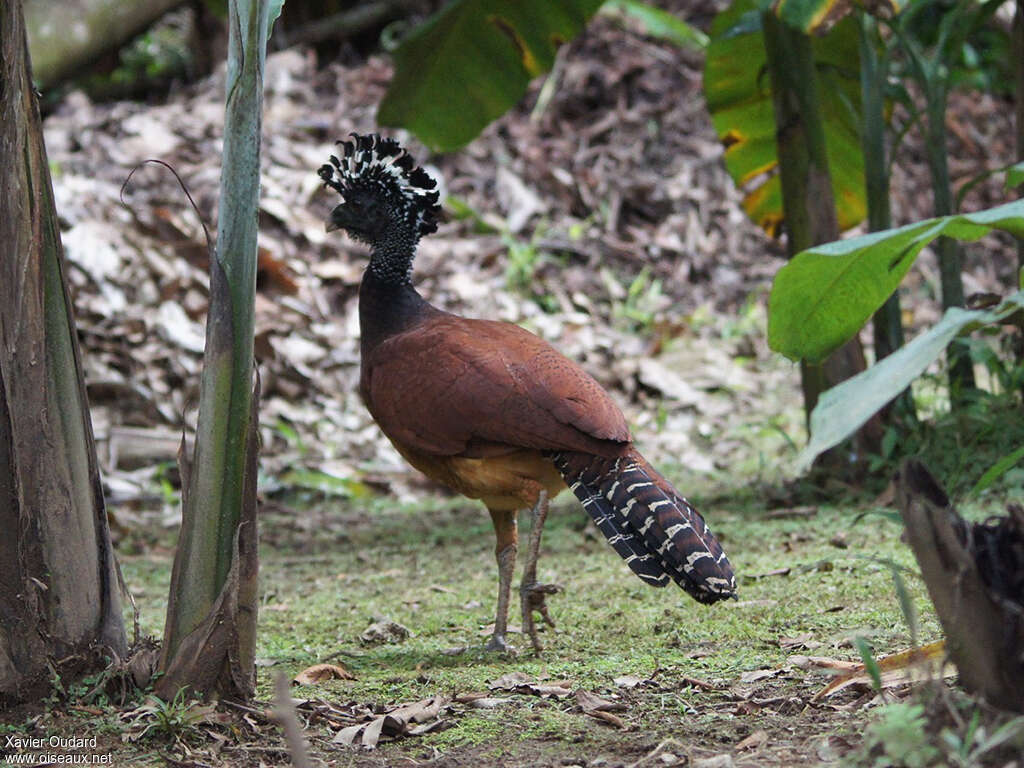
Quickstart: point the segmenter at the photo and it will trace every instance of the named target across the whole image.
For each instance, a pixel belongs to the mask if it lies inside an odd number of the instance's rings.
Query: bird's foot
[[[534,612],[539,613],[546,624],[553,628],[556,626],[550,615],[546,601],[547,595],[555,594],[563,590],[562,586],[557,584],[533,583],[521,583],[520,590],[522,617],[522,631],[529,636],[534,650],[539,653],[543,650],[543,644],[539,641],[538,630],[534,617]]]
[[[507,642],[504,634],[494,633],[485,646],[485,651],[511,654],[513,655],[517,653],[516,647]]]

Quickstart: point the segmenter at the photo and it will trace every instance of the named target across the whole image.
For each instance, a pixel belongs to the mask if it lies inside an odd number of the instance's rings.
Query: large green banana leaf
[[[726,146],[725,163],[736,184],[745,192],[744,209],[753,220],[772,235],[778,235],[782,221],[782,202],[776,152],[776,130],[770,80],[765,67],[766,59],[761,23],[761,4],[754,0],[735,0],[729,8],[721,12],[713,22],[704,78],[705,95],[716,132]],[[813,42],[817,66],[819,96],[824,119],[830,169],[839,223],[844,230],[863,220],[866,210],[859,126],[860,93],[858,41],[854,19],[846,18]],[[784,21],[793,21],[783,14]]]
[[[575,38],[604,0],[455,0],[414,32],[394,51],[395,75],[376,117],[381,125],[406,127],[437,152],[454,150],[468,143],[490,122],[505,112],[521,98],[530,80],[551,68],[559,44]]]

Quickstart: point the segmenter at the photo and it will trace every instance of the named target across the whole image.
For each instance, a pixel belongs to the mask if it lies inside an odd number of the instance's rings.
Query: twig
[[[312,768],[306,744],[291,697],[290,681],[286,675],[279,673],[275,680],[275,716],[283,731],[294,768]]]

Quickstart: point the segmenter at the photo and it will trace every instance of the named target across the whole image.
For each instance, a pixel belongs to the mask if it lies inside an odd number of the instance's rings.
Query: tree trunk
[[[775,117],[777,149],[788,251],[791,256],[810,247],[839,239],[839,231],[828,164],[825,135],[818,96],[817,80],[810,37],[782,23],[772,10],[762,14],[768,68],[771,79]],[[859,338],[854,337],[819,366],[801,362],[801,379],[805,408],[808,419],[822,392],[865,369],[866,362]],[[854,437],[857,454],[876,451],[881,437],[881,424],[876,415]]]
[[[123,655],[125,639],[116,587],[116,576],[72,311],[62,272],[63,256],[37,102],[31,80],[21,0],[0,3],[0,203],[0,338],[0,532],[0,699],[0,704],[25,698],[47,687],[51,665],[82,668],[95,658],[91,648],[97,644]]]
[[[992,705],[1024,713],[1024,604],[1021,600],[1024,583],[1024,509],[1011,506],[1009,516],[972,524],[965,521],[951,505],[944,491],[920,461],[906,460],[897,481],[898,501],[907,536],[946,637],[946,647],[959,672],[960,681],[966,690],[984,697]]]
[[[144,31],[169,11],[184,4],[185,0],[59,0],[25,0],[25,22],[28,32],[36,80],[44,87],[49,87],[77,74],[108,51],[116,51]]]

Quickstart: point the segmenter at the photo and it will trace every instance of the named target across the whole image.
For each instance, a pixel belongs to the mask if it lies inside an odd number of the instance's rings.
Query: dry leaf
[[[510,690],[532,681],[531,677],[522,672],[516,671],[506,674],[491,683],[488,687],[492,690]]]
[[[616,686],[629,689],[634,688],[648,681],[644,680],[646,679],[631,675],[624,675],[626,676],[615,677],[613,681]]]
[[[492,709],[507,704],[512,703],[514,699],[508,698],[482,697],[473,699],[467,703],[468,707],[482,709]]]
[[[450,700],[436,696],[420,701],[394,707],[384,714],[374,716],[368,721],[340,729],[332,740],[334,744],[354,745],[358,742],[361,747],[368,750],[375,749],[383,735],[393,738],[421,735],[443,727],[442,722],[433,722],[448,704]]]
[[[717,690],[721,687],[710,682],[695,678],[685,676],[680,680],[683,684],[707,690]]]
[[[735,747],[735,751],[754,750],[765,744],[769,738],[767,731],[763,730],[756,730],[738,743]]]
[[[956,669],[946,658],[944,641],[937,641],[920,648],[907,650],[877,659],[877,663],[883,688],[899,687],[919,679],[931,679],[956,675]],[[811,701],[818,701],[848,687],[855,685],[871,685],[871,678],[862,662],[842,671],[824,688],[814,695]]]
[[[753,670],[742,673],[740,677],[740,682],[745,683],[751,683],[777,676],[782,670],[780,669],[761,669],[757,670]]]
[[[479,636],[486,637],[493,635],[494,629],[494,625],[493,623],[486,626],[479,631]],[[521,633],[521,626],[517,624],[508,624],[506,628],[506,634]],[[480,607],[480,603],[476,603],[472,608]],[[463,607],[469,609],[470,603]]]
[[[845,532],[839,531],[829,539],[829,543],[831,546],[842,549],[847,549],[849,546]]]
[[[596,710],[592,711],[584,711],[589,716],[624,730],[628,728],[627,723],[619,717],[605,710]]]
[[[568,680],[538,681],[523,673],[517,671],[509,673],[494,681],[490,685],[491,690],[509,690],[517,693],[549,697],[560,698],[572,695],[573,682]]]
[[[575,693],[575,698],[577,703],[584,711],[588,713],[596,711],[625,711],[626,707],[624,703],[610,701],[602,698],[591,692],[579,688]]]
[[[411,633],[407,627],[390,620],[384,619],[371,624],[360,636],[360,641],[366,645],[395,644],[403,642],[410,637]]]
[[[793,650],[811,647],[812,641],[812,635],[809,631],[793,637],[781,637],[777,639],[780,647],[785,650]]]
[[[628,727],[625,721],[611,713],[615,711],[625,711],[626,707],[623,703],[609,701],[583,689],[575,691],[575,700],[585,714],[621,729],[625,729]]]
[[[298,673],[292,680],[292,684],[297,685],[312,685],[336,679],[345,680],[356,680],[355,676],[342,666],[334,664],[323,663],[310,666]]]

